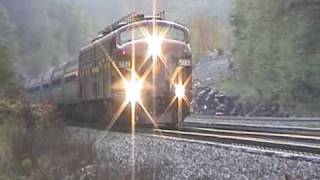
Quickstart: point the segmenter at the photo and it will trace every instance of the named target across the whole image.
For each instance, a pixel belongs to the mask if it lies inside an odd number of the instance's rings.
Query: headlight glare
[[[148,55],[151,56],[155,57],[160,56],[161,52],[161,45],[162,41],[160,37],[155,36],[151,36],[147,38],[148,48]]]
[[[128,81],[125,83],[126,97],[126,101],[133,103],[135,103],[140,102],[141,98],[141,94],[142,84],[140,81],[134,80],[130,80],[132,81]]]
[[[185,87],[181,84],[179,84],[175,86],[175,94],[177,98],[183,98],[185,95]]]

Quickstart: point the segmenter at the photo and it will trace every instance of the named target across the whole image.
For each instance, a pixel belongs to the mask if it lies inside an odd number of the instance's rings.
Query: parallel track
[[[289,126],[284,126],[264,125],[257,125],[251,124],[253,125],[238,123],[227,123],[229,122],[224,123],[218,122],[220,123],[212,123],[208,124],[198,123],[183,123],[182,122],[181,127],[187,127],[208,128],[214,129],[229,130],[241,131],[256,132],[274,133],[283,134],[302,135],[311,136],[315,136],[320,137],[320,128],[299,127]]]
[[[163,128],[151,130],[150,128],[137,128],[136,130],[140,133],[152,134],[153,133],[162,135],[160,136],[175,137],[182,139],[188,139],[209,142],[214,142],[224,144],[228,144],[240,146],[254,147],[260,149],[271,149],[279,151],[291,152],[295,154],[305,154],[320,157],[320,128],[310,128],[306,127],[302,128],[298,127],[290,127],[286,126],[280,127],[264,125],[252,125],[237,123],[228,123],[226,118],[226,123],[212,123],[208,124],[202,123],[194,123],[186,122],[179,125],[177,129],[165,129]],[[81,123],[68,123],[66,124],[99,129],[104,130],[97,124],[85,123]],[[120,129],[123,130],[128,130],[128,128]]]
[[[200,115],[194,114],[190,116],[192,117],[191,118],[207,119],[214,120],[226,120],[231,121],[229,120],[238,121],[259,121],[276,122],[280,122],[278,121],[285,122],[291,122],[289,123],[296,122],[301,122],[305,123],[320,122],[320,118],[291,118],[273,117],[250,117],[232,116],[216,116]]]
[[[155,129],[154,131],[164,136],[170,136],[189,139],[206,141],[211,142],[215,142],[225,144],[230,144],[246,146],[252,146],[260,148],[265,148],[283,151],[288,151],[299,154],[304,153],[314,156],[320,156],[320,136],[305,135],[298,134],[284,133],[283,129],[280,133],[275,133],[276,129],[271,132],[259,132],[259,130],[255,131],[257,132],[242,130],[231,130],[207,128],[190,126],[188,126],[184,125],[180,126],[178,130],[160,129]]]

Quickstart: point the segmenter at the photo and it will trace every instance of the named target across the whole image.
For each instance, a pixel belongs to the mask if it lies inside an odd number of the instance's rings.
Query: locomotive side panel
[[[100,41],[96,42],[94,46],[95,48],[95,60],[96,68],[95,79],[98,85],[97,86],[96,91],[97,99],[106,99],[111,97],[111,71],[110,64],[108,58],[108,57],[112,57],[112,47],[114,39],[114,37],[110,35],[110,38],[105,38]]]
[[[80,52],[79,63],[80,92],[80,97],[82,101],[87,101],[107,99],[111,97],[111,68],[110,64],[108,60],[108,56],[112,56],[112,44],[114,37],[109,36],[96,43],[89,46],[85,48]]]
[[[92,48],[88,47],[89,48],[84,49],[80,52],[79,61],[79,74],[80,92],[80,100],[85,101],[85,100],[89,100],[93,98],[92,96],[91,89],[92,87],[90,79],[91,79],[91,62],[93,58],[93,53]]]
[[[113,49],[115,45],[115,36],[113,33],[112,35],[102,39],[101,41],[97,41],[95,44],[96,54],[96,61],[98,65],[99,69],[99,73],[97,74],[98,82],[101,84],[99,93],[97,93],[105,99],[107,99],[111,98],[112,92],[112,85],[111,76],[112,70],[109,57],[110,58],[114,57],[113,54]]]
[[[82,49],[80,53],[79,60],[79,75],[80,97],[80,111],[85,112],[84,119],[91,119],[95,121],[103,122],[107,119],[110,119],[112,106],[112,101],[110,100],[112,92],[111,91],[111,73],[112,69],[107,57],[112,55],[112,48],[113,36],[110,35],[95,42]]]

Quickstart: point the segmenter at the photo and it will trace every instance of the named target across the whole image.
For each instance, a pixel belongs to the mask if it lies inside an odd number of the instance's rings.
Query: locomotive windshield
[[[126,30],[121,32],[120,35],[120,39],[119,37],[120,43],[121,44],[132,41],[133,39],[133,38],[137,40],[139,39],[143,39],[145,37],[144,33],[144,29],[145,30],[149,29],[148,26],[141,26],[139,27],[127,29]]]
[[[141,26],[132,28],[132,27],[120,32],[119,39],[119,44],[123,44],[130,41],[134,40],[145,39],[148,34],[152,34],[152,24],[151,26],[143,25],[145,26]],[[161,25],[157,25],[157,34],[161,36],[166,39],[170,39],[179,41],[183,42],[187,42],[186,33],[182,28],[174,27],[176,26]]]

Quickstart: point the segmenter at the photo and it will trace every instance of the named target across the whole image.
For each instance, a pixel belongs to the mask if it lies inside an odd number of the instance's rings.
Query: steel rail
[[[240,144],[257,146],[267,148],[286,150],[302,153],[309,153],[317,155],[320,155],[320,145],[318,144],[303,143],[299,143],[292,141],[280,140],[267,138],[261,137],[263,136],[257,137],[245,137],[226,132],[223,135],[211,132],[212,133],[203,133],[188,131],[172,130],[158,129],[154,129],[154,131],[163,135],[182,137],[189,139],[193,139],[211,141],[217,142],[225,144]]]
[[[209,128],[213,129],[232,130],[246,131],[255,132],[276,133],[280,134],[284,134],[303,135],[316,136],[320,137],[320,128],[297,127],[295,126],[285,126],[265,125],[248,124],[234,123],[228,123],[230,122],[224,123],[220,122],[214,123],[203,123],[185,122],[178,125],[181,127],[190,127]]]
[[[209,119],[212,120],[229,120],[248,121],[266,121],[273,122],[271,121],[289,122],[319,122],[320,124],[320,118],[310,118],[306,117],[292,118],[274,117],[253,117],[227,116],[217,116],[199,115],[194,114],[189,117],[192,118]]]
[[[180,125],[179,130],[195,132],[204,133],[211,133],[224,135],[231,134],[229,135],[248,137],[252,137],[265,138],[272,139],[289,140],[297,142],[314,143],[319,144],[320,146],[320,137],[318,136],[303,135],[295,134],[274,133],[262,132],[243,131],[237,130],[226,130],[207,128],[191,127],[185,126],[181,126]]]

